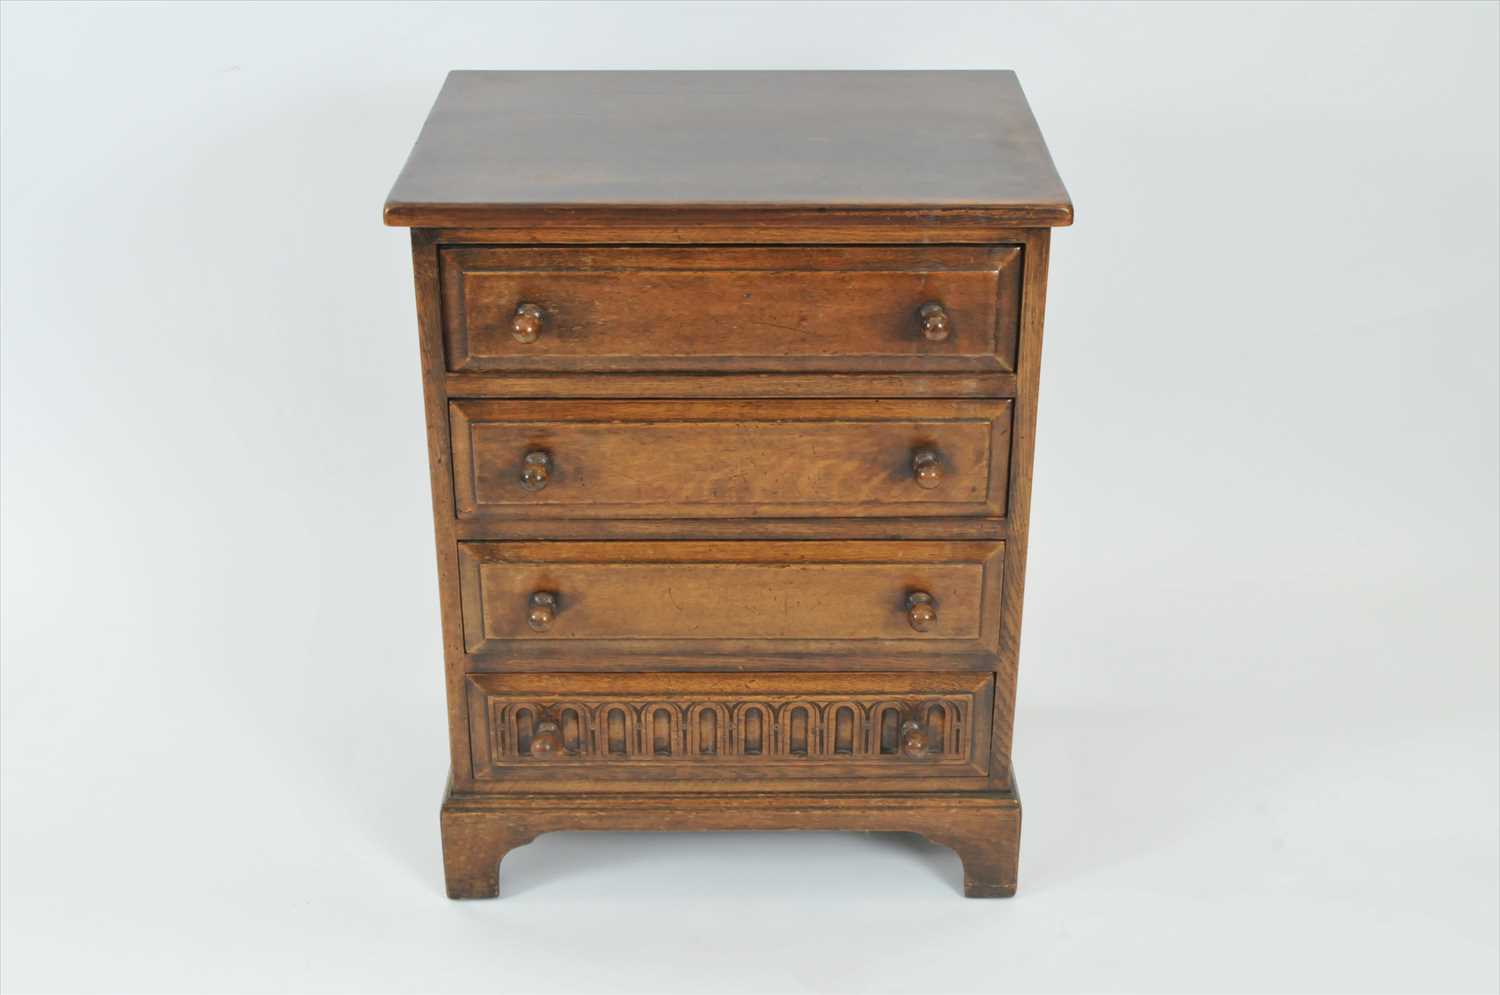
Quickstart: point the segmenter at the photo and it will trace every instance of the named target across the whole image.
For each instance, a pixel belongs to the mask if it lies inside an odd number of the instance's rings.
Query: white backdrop
[[[1500,150],[1497,5],[944,5],[279,5],[3,7],[3,384],[3,874],[0,979],[7,990],[999,991],[1008,990],[1487,990],[1500,984],[1497,366]],[[1076,202],[1078,223],[1055,237],[1016,751],[1027,816],[1018,899],[966,903],[951,853],[905,836],[547,836],[506,859],[500,902],[451,904],[442,895],[436,812],[446,764],[437,607],[407,234],[380,226],[380,206],[446,70],[453,68],[1016,68]]]

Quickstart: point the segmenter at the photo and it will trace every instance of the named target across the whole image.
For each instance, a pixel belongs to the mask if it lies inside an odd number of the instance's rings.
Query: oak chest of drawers
[[[1049,231],[1073,213],[1013,73],[539,73],[453,72],[384,208],[387,224],[411,227],[442,610],[452,774],[440,817],[448,891],[454,898],[498,895],[498,864],[507,851],[549,830],[828,829],[909,831],[955,848],[970,896],[1014,893],[1021,817],[1011,751]]]

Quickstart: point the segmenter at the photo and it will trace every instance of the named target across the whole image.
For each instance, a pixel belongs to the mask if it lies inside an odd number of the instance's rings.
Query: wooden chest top
[[[1069,225],[1073,208],[1013,72],[1004,71],[880,72],[527,72],[457,71],[450,74],[384,207],[389,225],[419,227],[478,227],[511,223],[542,212],[607,221],[609,211],[625,208],[649,214],[699,209],[721,212],[824,208],[884,214],[958,210],[991,223],[1031,227]]]

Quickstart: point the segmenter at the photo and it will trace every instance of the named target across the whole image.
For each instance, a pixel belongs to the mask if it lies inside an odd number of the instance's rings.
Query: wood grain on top
[[[387,224],[416,227],[494,226],[536,215],[701,210],[833,209],[891,213],[954,210],[1002,224],[1045,226],[1070,224],[1073,209],[1014,74],[1008,71],[960,72],[515,72],[459,71],[450,74],[384,207]]]

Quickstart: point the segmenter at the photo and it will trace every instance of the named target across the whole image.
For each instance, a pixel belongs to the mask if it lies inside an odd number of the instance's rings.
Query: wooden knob
[[[546,759],[563,753],[563,745],[561,732],[557,722],[548,720],[541,720],[535,727],[530,743],[529,750],[532,756],[539,759]]]
[[[911,462],[914,479],[918,486],[924,489],[935,489],[943,480],[943,469],[941,457],[935,449],[923,448],[915,451]]]
[[[935,600],[931,594],[921,591],[917,591],[909,594],[907,601],[908,616],[911,627],[918,632],[927,632],[937,623],[937,613]]]
[[[547,485],[552,467],[552,459],[548,452],[541,450],[533,450],[524,455],[520,477],[520,482],[523,488],[529,491],[539,491]]]
[[[531,629],[539,632],[547,631],[555,619],[558,606],[557,597],[555,593],[538,591],[532,594],[530,598],[527,622]]]
[[[522,303],[517,307],[512,324],[512,335],[518,342],[529,343],[536,341],[543,327],[545,320],[545,314],[540,306],[528,303]]]
[[[926,757],[929,752],[929,740],[927,732],[920,722],[913,718],[907,718],[900,727],[900,746],[902,754],[908,758],[917,759]]]
[[[929,302],[919,308],[918,315],[921,321],[921,330],[924,337],[930,341],[943,341],[948,338],[952,328],[952,323],[943,306],[937,302]]]

